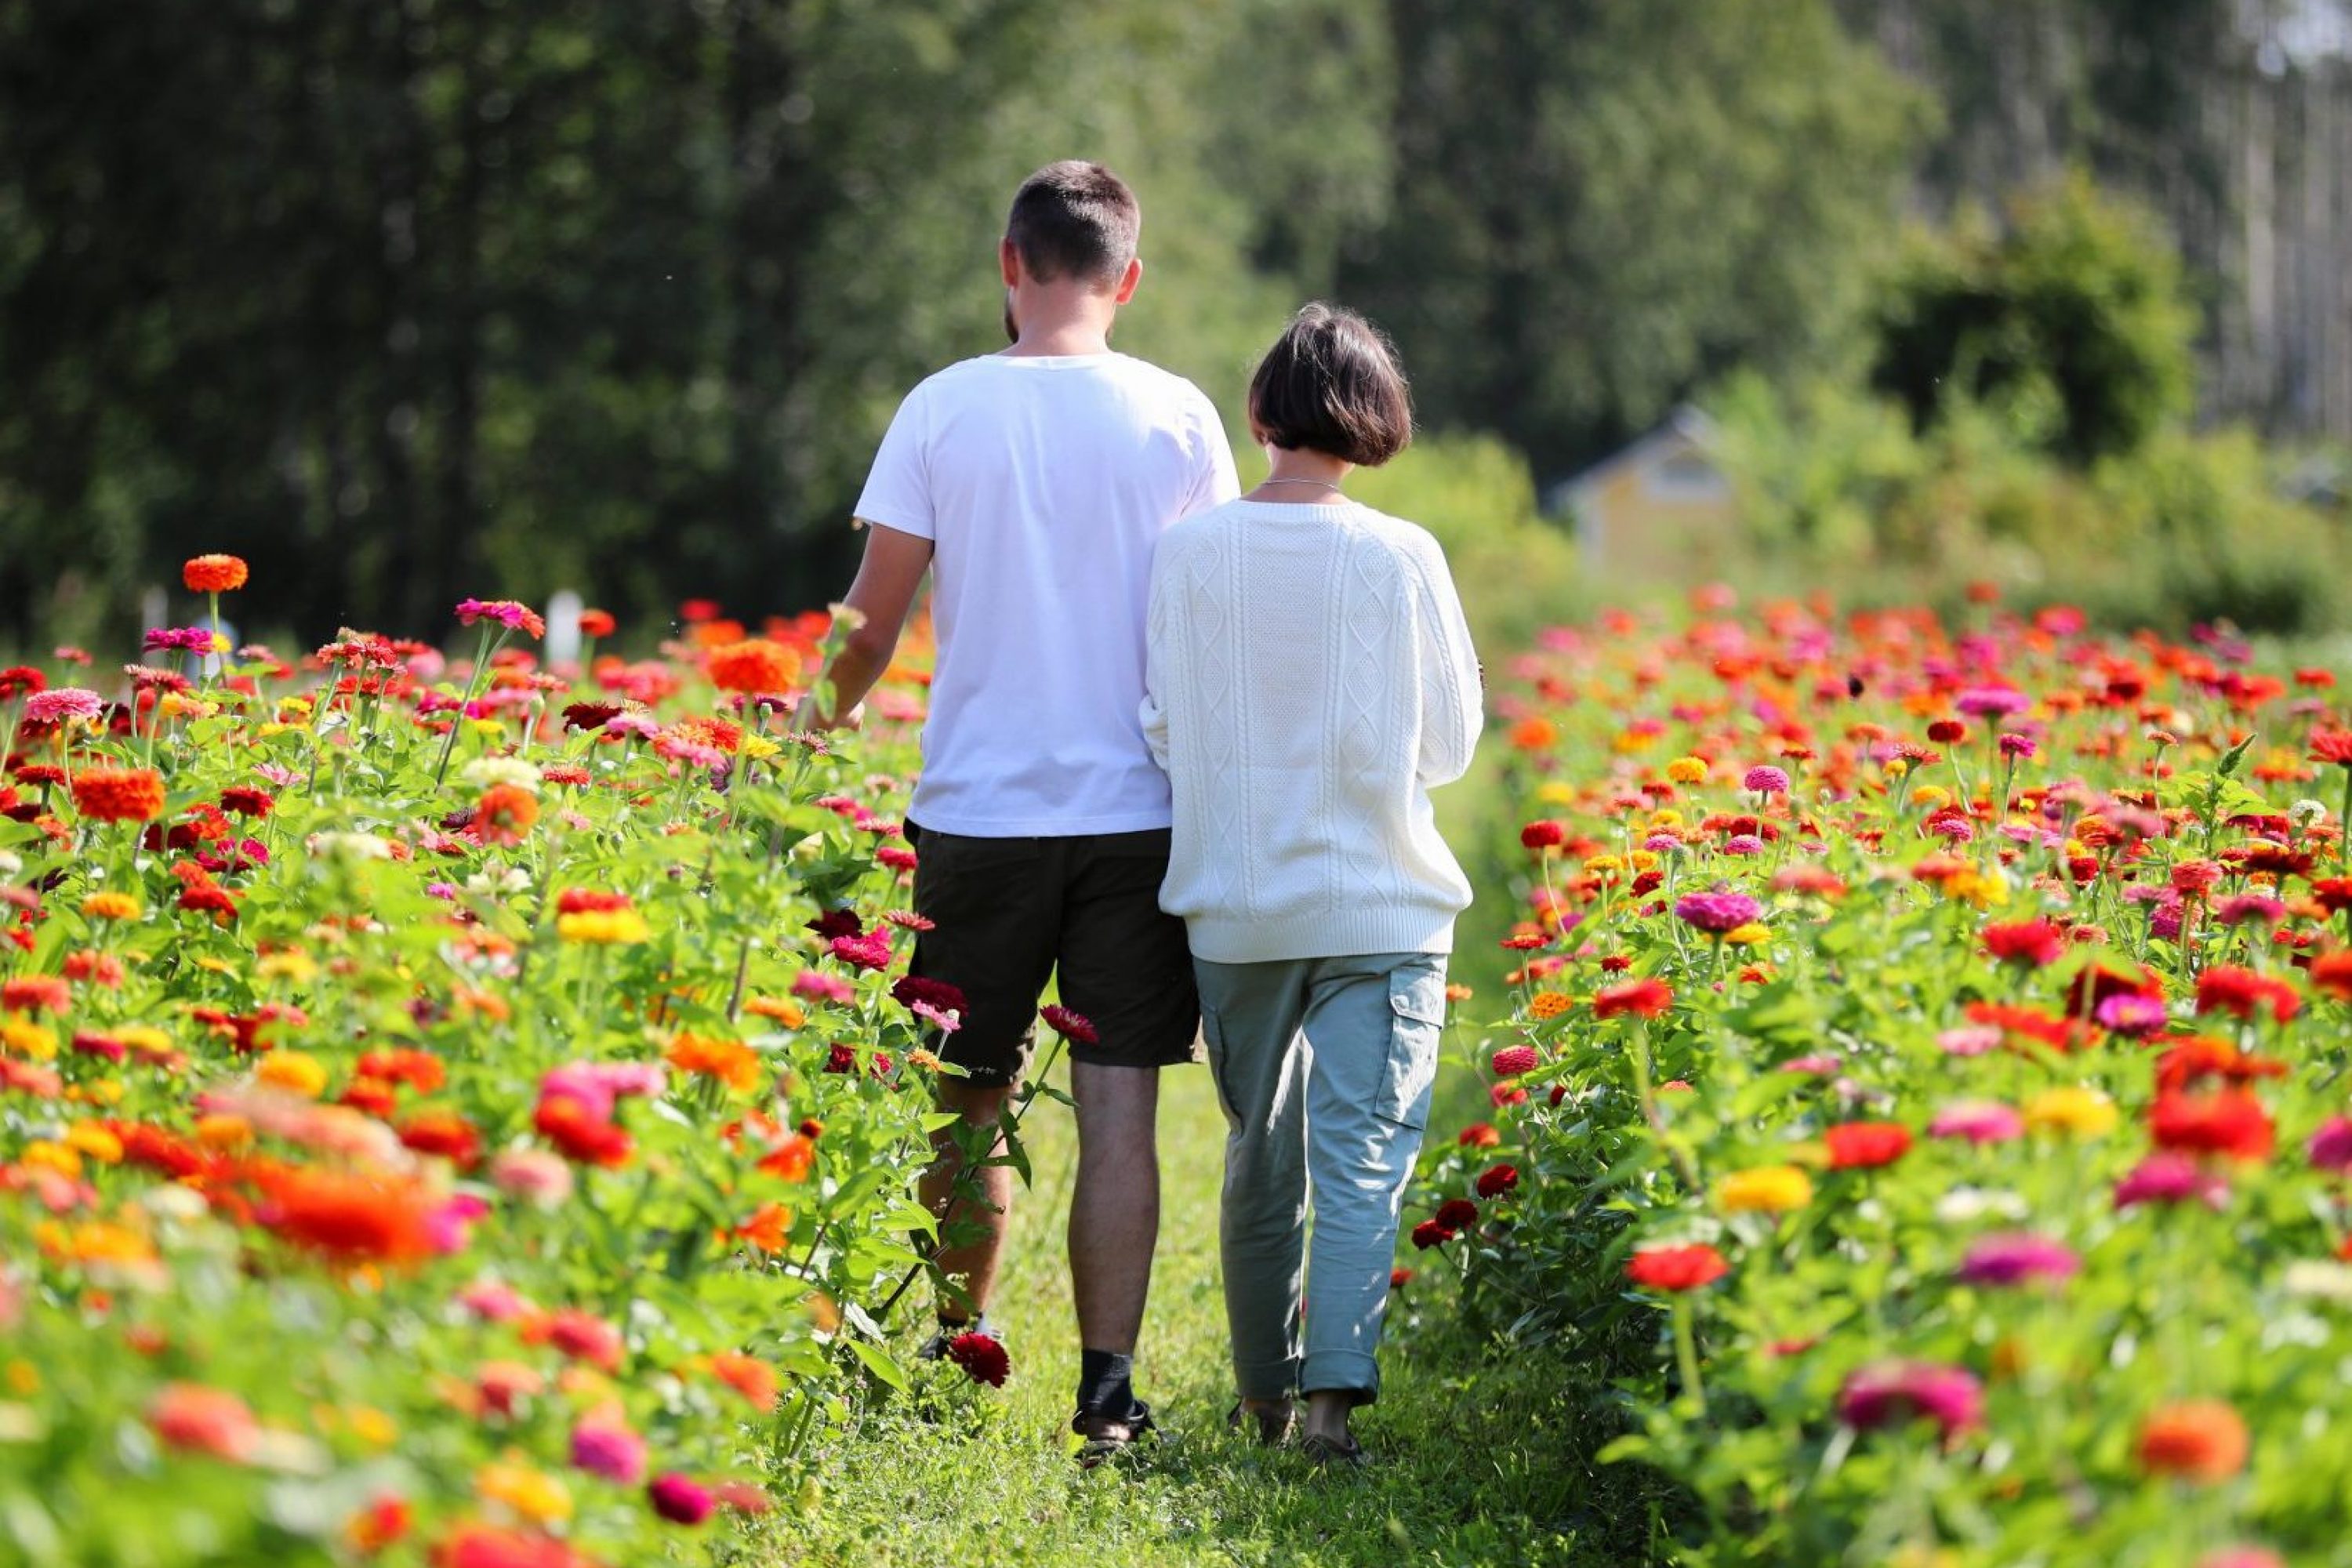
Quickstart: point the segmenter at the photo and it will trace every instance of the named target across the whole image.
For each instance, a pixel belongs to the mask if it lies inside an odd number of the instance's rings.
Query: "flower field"
[[[191,561],[189,624],[150,633],[148,664],[100,673],[71,652],[0,682],[0,1544],[38,1564],[394,1563],[489,1568],[762,1559],[761,1516],[814,1507],[805,1460],[871,1392],[897,1389],[930,1222],[910,1197],[929,1143],[933,1037],[960,999],[903,977],[916,919],[901,822],[925,692],[921,649],[880,689],[866,731],[833,741],[790,731],[790,710],[825,652],[823,615],[745,628],[700,605],[657,657],[545,667],[524,605],[468,599],[449,629],[464,654],[352,631],[301,658],[220,646],[211,626],[243,563]],[[1624,616],[1549,633],[1506,667],[1490,760],[1517,813],[1482,910],[1516,910],[1508,1012],[1476,1053],[1493,1108],[1425,1155],[1402,1276],[1458,1275],[1458,1313],[1591,1386],[1601,1454],[1652,1503],[1651,1556],[1699,1564],[2352,1563],[2352,870],[2341,826],[2352,779],[2352,721],[2330,670],[2275,668],[2221,633],[2179,646],[1979,605],[1975,624],[1709,601],[1675,624]],[[961,1357],[981,1381],[1005,1375],[993,1342]]]
[[[1551,633],[1516,664],[1502,706],[1519,826],[1514,1017],[1481,1054],[1493,1114],[1435,1143],[1413,1211],[1416,1269],[1458,1268],[1465,1312],[1591,1380],[1617,1435],[1601,1456],[1652,1476],[1654,1555],[1697,1563],[2177,1564],[2212,1568],[2352,1562],[2352,881],[2342,827],[2352,776],[2352,728],[2329,670],[2273,668],[2220,632],[2185,644],[2094,637],[2064,610],[2020,618],[1980,605],[1976,625],[1783,606],[1740,617],[1717,600],[1672,633],[1626,618]]]
[[[302,660],[217,644],[212,617],[245,563],[205,556],[186,575],[210,608],[148,637],[150,663],[122,676],[58,665],[0,673],[10,772],[0,802],[0,1558],[36,1563],[430,1563],[439,1568],[512,1568],[724,1557],[855,1384],[903,1384],[882,1332],[931,1224],[909,1195],[928,1148],[931,1060],[902,970],[914,923],[899,819],[923,685],[900,671],[848,760],[787,727],[788,701],[821,658],[824,615],[750,635],[710,612],[656,660],[588,656],[567,680],[538,664],[539,617],[511,602],[458,605],[468,658],[352,631]]]

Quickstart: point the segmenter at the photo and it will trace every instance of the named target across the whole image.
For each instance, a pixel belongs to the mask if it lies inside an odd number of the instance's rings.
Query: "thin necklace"
[[[1260,482],[1265,485],[1311,485],[1342,493],[1340,486],[1338,482],[1314,479],[1270,477]]]

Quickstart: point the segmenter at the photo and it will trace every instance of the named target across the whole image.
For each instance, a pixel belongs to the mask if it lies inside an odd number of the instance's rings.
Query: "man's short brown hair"
[[[1386,337],[1364,317],[1343,308],[1315,301],[1299,310],[1255,371],[1248,395],[1248,416],[1255,437],[1286,450],[1311,449],[1361,467],[1378,467],[1400,453],[1412,439],[1412,416],[1408,387]]]
[[[1048,164],[1027,178],[1014,195],[1005,236],[1013,244],[1024,270],[1041,282],[1068,277],[1101,285],[1116,284],[1136,255],[1140,225],[1139,206],[1132,192],[1119,177],[1099,163],[1072,160]]]

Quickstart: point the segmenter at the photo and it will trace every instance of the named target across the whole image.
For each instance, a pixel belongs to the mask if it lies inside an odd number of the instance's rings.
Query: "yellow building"
[[[1677,407],[1657,428],[1610,458],[1552,487],[1545,497],[1548,512],[1572,520],[1583,565],[1617,577],[1696,581],[1716,574],[1739,523],[1734,486],[1714,458],[1715,426],[1700,410],[1686,405]]]

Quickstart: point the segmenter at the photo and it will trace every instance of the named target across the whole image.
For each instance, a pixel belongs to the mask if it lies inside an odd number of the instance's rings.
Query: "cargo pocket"
[[[1425,1125],[1438,1060],[1439,1044],[1444,1019],[1444,972],[1440,964],[1410,964],[1391,972],[1388,978],[1391,1028],[1381,1085],[1372,1109],[1383,1120],[1418,1131]]]

